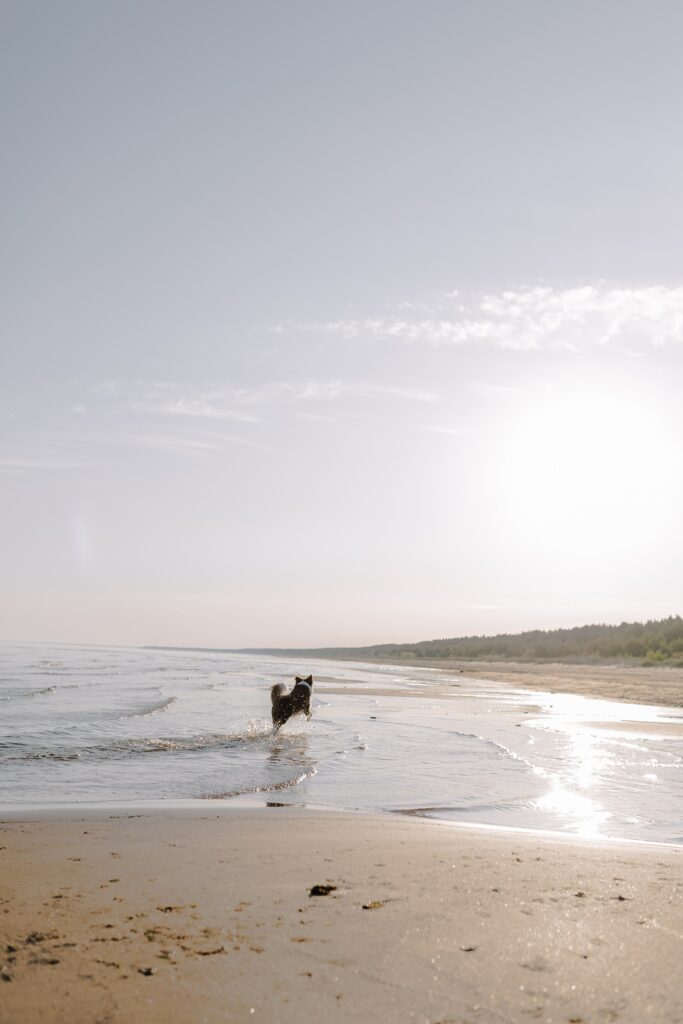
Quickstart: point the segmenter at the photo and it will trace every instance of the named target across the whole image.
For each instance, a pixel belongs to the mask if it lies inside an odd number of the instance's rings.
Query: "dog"
[[[310,674],[307,678],[296,676],[294,688],[288,693],[286,684],[280,683],[273,685],[271,689],[272,713],[272,719],[274,731],[278,731],[281,726],[292,716],[301,713],[305,714],[309,720],[312,715],[310,705],[313,683],[313,678]]]

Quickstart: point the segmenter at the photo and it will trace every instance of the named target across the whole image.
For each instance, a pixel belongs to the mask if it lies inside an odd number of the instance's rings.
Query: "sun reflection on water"
[[[566,821],[574,826],[573,831],[582,836],[598,838],[605,834],[605,826],[611,815],[590,797],[565,788],[559,779],[555,777],[552,781],[554,787],[533,805],[541,810],[561,815]]]
[[[537,727],[562,732],[569,743],[559,771],[540,767],[535,771],[549,780],[550,789],[533,804],[538,809],[561,816],[571,830],[584,837],[599,837],[604,835],[611,815],[596,798],[593,791],[618,768],[613,752],[607,748],[600,734],[586,727],[587,719],[595,717],[615,721],[619,712],[608,702],[597,701],[573,695],[548,695],[550,718],[529,723]]]

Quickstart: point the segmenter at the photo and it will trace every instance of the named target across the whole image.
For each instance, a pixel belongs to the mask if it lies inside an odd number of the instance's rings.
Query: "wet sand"
[[[474,679],[483,679],[505,683],[520,688],[557,693],[571,693],[587,697],[672,707],[683,707],[683,668],[660,666],[644,667],[636,665],[579,665],[558,663],[501,662],[424,659],[394,660],[388,659],[386,663],[401,665],[406,669],[412,666],[436,668]]]
[[[418,1021],[427,1024],[510,1024],[525,1021],[595,1023],[683,1021],[683,979],[679,970],[683,945],[683,848],[582,841],[533,834],[462,828],[420,819],[319,812],[295,808],[237,809],[197,803],[189,808],[135,809],[90,813],[77,810],[42,818],[15,811],[0,827],[0,1021],[59,1024],[181,1021],[190,1024],[247,1021]],[[309,895],[313,886],[333,886],[326,895]]]

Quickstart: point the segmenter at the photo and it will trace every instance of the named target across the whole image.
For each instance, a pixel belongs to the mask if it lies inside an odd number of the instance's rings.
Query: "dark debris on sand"
[[[326,896],[337,889],[337,885],[327,884],[316,884],[309,890],[309,897],[318,896]]]

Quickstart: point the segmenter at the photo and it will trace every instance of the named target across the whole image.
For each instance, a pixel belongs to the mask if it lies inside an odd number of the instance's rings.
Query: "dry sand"
[[[290,1022],[415,1021],[431,1024],[510,1024],[529,1021],[597,1024],[683,1021],[683,850],[664,846],[591,842],[462,827],[409,818],[317,812],[295,808],[239,809],[200,804],[187,809],[135,810],[4,821],[0,831],[0,1021],[105,1024],[134,1021],[192,1024],[227,1024],[234,1021]],[[328,895],[309,896],[312,886],[335,885]]]
[[[683,668],[660,666],[645,667],[636,665],[586,665],[554,663],[467,661],[424,659],[399,660],[385,663],[401,664],[405,669],[411,666],[437,668],[475,679],[485,679],[509,684],[520,688],[558,693],[571,693],[583,696],[662,706],[683,707]]]

